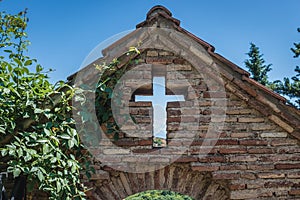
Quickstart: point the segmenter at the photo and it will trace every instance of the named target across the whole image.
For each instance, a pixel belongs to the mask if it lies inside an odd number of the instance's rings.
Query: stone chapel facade
[[[120,200],[136,193],[148,190],[169,190],[188,195],[197,200],[246,199],[300,199],[300,111],[285,104],[286,99],[249,78],[249,73],[213,51],[214,47],[180,27],[180,21],[172,17],[172,13],[162,6],[156,6],[149,11],[145,21],[137,25],[136,30],[103,50],[103,57],[68,79],[78,84],[89,83],[93,80],[99,81],[97,71],[92,64],[110,61],[118,57],[120,71],[127,62],[122,56],[130,47],[139,45],[140,54],[135,56],[136,62],[130,64],[118,86],[123,98],[115,107],[120,113],[127,114],[136,120],[127,120],[122,115],[114,116],[120,128],[120,138],[116,141],[108,137],[103,128],[97,134],[101,135],[98,146],[93,146],[90,150],[95,157],[94,165],[96,172],[90,180],[86,180],[86,185],[93,189],[88,193],[90,200]],[[166,138],[157,145],[153,131],[154,102],[137,101],[135,95],[153,95],[154,77],[163,77],[167,96],[182,95],[185,99],[166,103]]]

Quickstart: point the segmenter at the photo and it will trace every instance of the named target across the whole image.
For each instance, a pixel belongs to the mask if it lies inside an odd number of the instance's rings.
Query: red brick
[[[273,197],[274,195],[273,196],[273,191],[264,191],[262,192],[257,196],[262,197]]]
[[[199,158],[199,161],[202,162],[210,163],[219,162],[225,162],[225,157],[223,156],[218,156],[216,155],[210,156],[210,155],[202,158]]]
[[[207,123],[211,122],[211,117],[209,116],[201,116],[203,117],[199,117],[198,120],[200,123]]]
[[[238,145],[238,140],[230,139],[219,139],[216,144],[217,145]]]
[[[174,162],[180,163],[193,162],[197,162],[198,161],[198,157],[184,156],[179,158]]]
[[[184,130],[183,129],[183,127],[181,126],[178,125],[180,124],[168,124],[167,126],[167,130],[170,131]]]
[[[245,165],[240,165],[234,164],[236,165],[228,165],[220,166],[220,170],[225,170],[223,171],[228,170],[246,170],[247,168],[247,166]]]
[[[171,102],[167,103],[167,108],[180,108],[180,103],[178,102]]]
[[[219,180],[217,179],[226,180],[233,180],[238,179],[240,178],[240,174],[236,173],[221,173],[217,172],[219,173],[213,173],[213,177],[212,175],[213,179]]]
[[[114,141],[114,145],[115,144],[118,146],[127,146],[128,147],[133,146],[137,146],[138,145],[137,141],[130,140],[132,141],[128,140],[117,140],[119,141]]]
[[[185,59],[179,58],[175,58],[173,61],[174,64],[185,64],[186,60],[185,62]]]
[[[248,153],[253,154],[270,154],[274,153],[274,149],[270,148],[250,148],[252,149],[248,149]]]
[[[182,123],[187,122],[196,122],[197,120],[198,119],[192,116],[182,116],[181,118],[181,122],[184,122]]]
[[[253,165],[247,165],[248,169],[253,170],[271,170],[275,168],[274,165],[275,164],[257,164]]]
[[[213,154],[217,153],[217,149],[207,147],[207,148],[198,147],[198,148],[196,147],[191,148],[189,149],[189,153],[193,155],[198,154]]]
[[[147,117],[150,113],[151,109],[147,108],[146,109],[144,108],[145,109],[141,108],[136,109],[138,108],[134,108],[139,112],[136,114],[143,115],[147,115]],[[129,112],[132,114],[134,113]]]
[[[182,155],[187,155],[187,150],[182,149],[178,149],[170,148],[170,146],[167,147],[169,148],[164,148],[160,149],[160,154],[163,155],[180,155],[184,156]]]
[[[289,146],[287,147],[281,147],[277,148],[278,153],[283,154],[289,154],[296,153],[300,153],[300,148],[298,148],[294,146]]]
[[[279,161],[300,161],[300,155],[292,155],[276,154],[269,154],[271,155],[262,156],[260,160],[264,162],[275,162],[277,163]]]
[[[289,192],[290,195],[295,196],[300,196],[300,189],[291,189]]]
[[[157,57],[158,56],[158,52],[156,51],[148,51],[147,54],[147,56],[152,57]]]
[[[212,113],[213,112],[209,109],[206,109],[202,111],[202,114],[205,115],[211,115]]]
[[[227,93],[225,92],[217,92],[205,91],[203,94],[203,98],[225,98],[227,97]]]
[[[190,146],[214,146],[217,142],[219,140],[215,139],[195,139],[191,144]]]
[[[167,119],[167,123],[176,122],[180,123],[181,121],[181,117],[168,117]]]
[[[243,123],[258,123],[266,121],[265,120],[264,118],[260,118],[256,117],[258,118],[244,117],[239,117],[238,120],[238,122]]]
[[[264,146],[268,145],[268,141],[264,140],[256,140],[252,139],[248,139],[246,140],[242,140],[238,141],[240,142],[240,145],[251,146]]]
[[[279,188],[286,187],[290,187],[294,185],[294,183],[290,181],[268,181],[270,182],[266,182],[264,185],[264,187],[269,188],[277,188],[281,187]]]
[[[164,51],[160,51],[159,54],[161,56],[173,56],[174,54],[172,52]],[[173,60],[173,62],[174,62],[174,61]]]
[[[230,184],[229,187],[230,190],[241,190],[246,188],[246,185],[244,184]]]
[[[300,179],[300,172],[289,172],[287,175],[288,178],[295,179]]]
[[[146,59],[146,63],[155,64],[163,64],[165,65],[173,63],[173,58],[165,57],[147,57]]]
[[[246,155],[236,155],[238,156],[234,156],[230,157],[230,162],[253,162],[257,161],[258,158],[254,156]]]
[[[200,85],[197,85],[193,87],[196,89],[196,90],[201,92],[209,90],[208,89],[208,87],[206,83],[202,82],[201,81]],[[192,77],[195,76],[193,73]]]
[[[152,103],[150,102],[129,102],[129,107],[152,107]]]
[[[256,175],[253,173],[248,172],[245,172],[241,173],[241,178],[252,180],[256,179]]]
[[[253,109],[244,109],[230,108],[232,109],[227,109],[226,112],[226,114],[231,115],[242,115],[240,114],[244,115],[248,115],[255,112]]]
[[[168,110],[167,112],[168,116],[180,116],[181,115],[181,111],[179,110]],[[183,113],[186,114],[185,111],[187,110],[184,110]],[[193,111],[196,109],[192,109]]]
[[[247,152],[246,148],[240,147],[236,148],[220,148],[219,151],[221,154],[234,154],[245,153]]]
[[[219,169],[219,167],[217,166],[192,166],[192,170],[197,171],[203,171],[207,172],[214,171],[218,171]]]
[[[246,185],[246,188],[249,189],[254,189],[263,188],[264,186],[265,181],[261,181],[258,179],[259,180],[252,181],[248,181]]]
[[[290,126],[290,125],[283,121],[278,117],[274,115],[270,115],[272,116],[269,116],[270,121],[271,120],[284,129],[290,133],[292,133],[294,130],[294,128]]]
[[[202,111],[198,109],[192,108],[194,109],[183,109],[182,114],[185,115],[198,115],[202,113]]]
[[[152,145],[153,143],[152,138],[148,140],[142,140],[138,141],[139,145],[139,146],[143,146]]]
[[[192,66],[190,65],[186,65],[188,64],[184,65],[178,64],[174,66],[174,69],[177,71],[191,71],[192,70]]]
[[[158,149],[133,149],[132,152],[138,154],[148,154],[146,153],[151,154],[155,154],[155,155],[159,154],[159,153]]]
[[[300,169],[300,163],[291,164],[289,163],[283,163],[281,164],[276,164],[275,167],[277,169],[281,169],[279,170],[284,169]]]
[[[285,174],[279,173],[259,173],[257,174],[258,178],[267,179],[280,179],[285,178]]]
[[[247,138],[252,137],[255,135],[252,133],[245,132],[247,133],[231,133],[231,137],[236,138]]]
[[[274,146],[286,146],[297,145],[298,141],[295,139],[275,139],[277,140],[272,140],[271,145]]]

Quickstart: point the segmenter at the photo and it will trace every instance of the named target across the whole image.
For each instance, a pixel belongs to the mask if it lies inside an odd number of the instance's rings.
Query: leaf
[[[72,160],[69,160],[67,161],[68,167],[71,167],[73,164]]]
[[[5,127],[0,126],[0,134],[5,134]]]
[[[18,157],[20,157],[20,159],[23,155],[23,150],[20,148],[18,149],[17,150]]]
[[[32,167],[30,171],[31,172],[35,172],[39,169],[36,167]]]
[[[17,58],[14,58],[14,61],[19,65],[17,66],[22,66],[22,62]]]
[[[32,60],[28,60],[23,64],[26,66],[32,65]]]
[[[68,140],[68,144],[69,148],[73,148],[74,146],[74,142],[71,138],[71,140]]]
[[[70,140],[72,138],[70,136],[66,134],[61,134],[63,135],[59,135],[57,136],[63,139]]]
[[[8,152],[8,150],[6,149],[2,149],[1,152],[2,157],[6,156]]]
[[[9,94],[10,93],[10,89],[6,88],[3,88],[3,94]]]
[[[35,108],[34,113],[37,114],[43,113],[43,110],[38,108]]]
[[[61,190],[61,182],[58,180],[56,180],[56,186],[57,192],[58,194]]]
[[[36,72],[38,73],[42,71],[43,69],[41,65],[37,65],[36,68]]]
[[[38,169],[37,174],[38,178],[40,182],[43,182],[44,178],[44,177],[43,173],[39,170]]]
[[[46,154],[50,151],[49,146],[47,143],[43,145],[43,154]]]
[[[76,172],[77,168],[75,164],[73,164],[71,168],[71,172],[74,173]]]
[[[44,134],[45,132],[46,136],[50,136],[51,134],[50,130],[49,130],[45,128],[44,129]]]
[[[56,157],[52,157],[50,160],[51,163],[56,163],[57,162],[57,158]]]
[[[45,143],[48,142],[48,139],[44,138],[43,139],[39,139],[35,142],[41,143]]]
[[[21,172],[22,171],[18,168],[15,168],[13,171],[13,177],[15,178],[19,176]]]
[[[24,158],[25,162],[27,162],[31,160],[32,158],[32,156],[31,155],[27,153],[25,157]]]
[[[71,159],[76,160],[75,156],[72,154],[70,154]]]

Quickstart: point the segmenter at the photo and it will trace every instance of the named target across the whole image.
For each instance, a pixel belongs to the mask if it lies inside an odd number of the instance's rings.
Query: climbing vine
[[[97,113],[97,117],[100,125],[105,126],[106,133],[112,136],[115,140],[119,140],[119,127],[113,119],[112,109],[111,106],[111,102],[113,95],[113,89],[119,80],[128,68],[128,67],[139,63],[139,60],[135,57],[141,53],[136,47],[130,47],[129,50],[117,59],[117,58],[107,65],[103,64],[104,65],[96,65],[97,68],[103,73],[99,82],[96,87],[96,94],[95,105]],[[121,101],[116,103],[121,104]],[[122,95],[121,93],[116,95]],[[117,98],[120,99],[122,98]]]
[[[88,158],[87,154],[84,150],[75,127],[75,123],[70,113],[72,109],[70,101],[77,90],[61,81],[55,84],[49,83],[48,72],[42,66],[38,64],[36,59],[32,59],[25,55],[28,44],[26,30],[28,20],[26,10],[15,15],[8,14],[2,11],[0,13],[0,106],[0,148],[1,152],[0,167],[12,173],[15,178],[22,175],[27,177],[28,187],[29,191],[35,188],[48,193],[50,199],[85,199],[85,189],[80,180],[81,172],[83,169],[83,165],[88,165]]]

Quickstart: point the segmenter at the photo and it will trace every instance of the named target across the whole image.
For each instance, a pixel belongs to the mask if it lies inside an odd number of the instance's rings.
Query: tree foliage
[[[80,172],[83,162],[86,157],[83,153],[79,138],[76,130],[74,127],[74,120],[69,113],[72,108],[69,103],[76,90],[62,82],[53,85],[49,81],[47,74],[41,65],[37,64],[36,60],[24,55],[28,44],[26,30],[28,20],[26,16],[26,10],[15,15],[8,14],[3,11],[0,12],[0,113],[0,129],[1,167],[4,167],[16,177],[22,174],[26,176],[29,184],[29,189],[36,187],[48,193],[50,199],[85,199],[84,188],[80,181]]]
[[[294,54],[295,59],[296,58],[299,57],[300,53],[300,42],[298,43],[294,43],[294,48],[291,48],[291,50]],[[299,28],[297,30],[300,34],[300,28]]]
[[[288,96],[290,99],[290,101],[289,102],[299,108],[300,108],[300,67],[298,66],[296,66],[294,71],[296,72],[296,75],[295,75],[291,78],[284,77],[283,81],[278,80],[273,83],[272,89],[281,94]],[[300,54],[300,42],[298,43],[294,43],[294,48],[291,48],[291,50],[294,54],[294,58],[299,58]],[[300,33],[300,28],[298,28],[298,32]]]
[[[253,43],[250,43],[250,49],[248,53],[246,54],[250,57],[245,61],[245,65],[248,69],[251,74],[251,78],[252,78],[256,81],[257,81],[263,85],[267,85],[269,84],[268,77],[268,72],[272,71],[271,70],[271,64],[266,65],[265,62],[265,60],[263,58],[263,54],[260,54],[259,48]]]
[[[149,190],[151,191],[147,191],[135,194],[128,197],[124,200],[142,200],[140,199],[147,200],[194,200],[191,197],[184,195],[171,191],[163,190]]]

